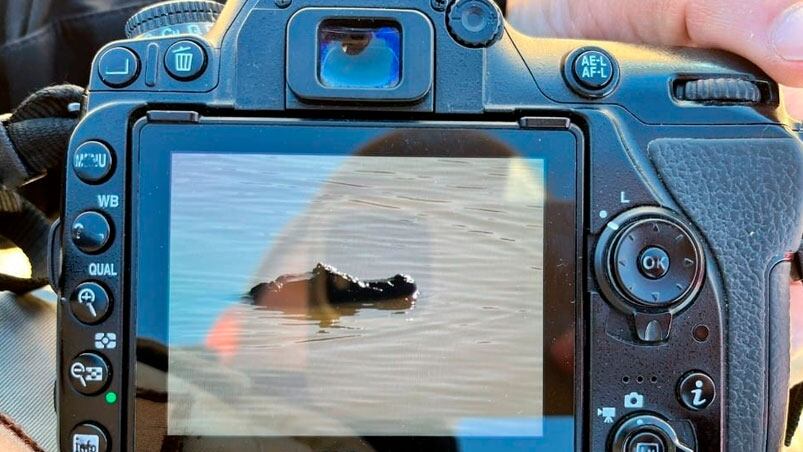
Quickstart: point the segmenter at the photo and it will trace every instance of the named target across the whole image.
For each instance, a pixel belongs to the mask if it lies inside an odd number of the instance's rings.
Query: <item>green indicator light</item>
[[[113,391],[111,391],[107,393],[106,392],[105,399],[108,404],[112,404],[116,403],[118,397],[116,393]]]

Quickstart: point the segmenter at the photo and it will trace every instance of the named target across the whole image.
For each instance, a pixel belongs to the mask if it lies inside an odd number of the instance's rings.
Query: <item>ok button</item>
[[[651,279],[658,279],[663,277],[669,271],[670,261],[669,255],[662,249],[658,247],[648,247],[641,252],[638,261],[638,267],[642,274]]]

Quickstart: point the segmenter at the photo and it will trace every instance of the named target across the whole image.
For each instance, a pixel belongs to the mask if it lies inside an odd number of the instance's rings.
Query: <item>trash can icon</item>
[[[192,68],[193,58],[194,57],[193,53],[189,52],[190,47],[182,47],[174,51],[174,70],[177,72],[190,72]]]

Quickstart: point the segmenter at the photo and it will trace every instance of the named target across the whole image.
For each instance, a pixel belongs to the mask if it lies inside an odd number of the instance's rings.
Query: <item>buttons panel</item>
[[[123,262],[122,230],[116,226],[124,224],[124,209],[125,156],[115,153],[125,149],[125,141],[112,134],[102,134],[102,142],[96,133],[88,134],[79,128],[75,133],[69,156],[70,169],[66,175],[67,192],[72,194],[66,200],[64,217],[66,224],[61,235],[61,242],[64,262],[70,270],[61,277],[60,335],[59,348],[60,363],[57,396],[61,449],[100,452],[111,450],[121,431],[119,398],[126,394],[119,371],[125,368],[121,361],[123,357],[122,311],[117,308],[123,288],[120,269]],[[133,89],[142,82],[142,64],[137,57],[137,77],[128,85],[117,89]],[[102,72],[96,69],[93,80],[98,80]],[[139,55],[134,49],[128,49],[135,55]]]
[[[212,64],[214,50],[200,37],[190,39],[178,36],[173,38],[154,41],[134,40],[125,42],[125,46],[113,46],[102,51],[96,60],[92,78],[89,85],[90,91],[131,91],[176,93],[199,92],[207,92],[216,85],[217,70]]]

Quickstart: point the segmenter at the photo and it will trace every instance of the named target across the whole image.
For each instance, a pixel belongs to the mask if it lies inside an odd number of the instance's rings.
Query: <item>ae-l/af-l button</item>
[[[603,88],[609,84],[613,77],[612,61],[610,57],[600,51],[590,50],[582,53],[575,58],[574,65],[574,73],[577,80],[587,88],[596,90]]]
[[[593,47],[585,47],[576,50],[569,55],[565,61],[563,72],[565,80],[571,89],[581,96],[591,98],[601,98],[611,93],[617,85],[619,74],[618,64],[613,57],[601,48]]]

